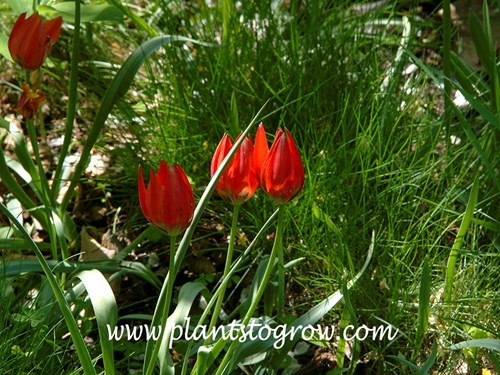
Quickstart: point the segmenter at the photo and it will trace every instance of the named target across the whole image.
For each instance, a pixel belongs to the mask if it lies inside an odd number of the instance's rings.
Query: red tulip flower
[[[48,21],[42,20],[36,11],[30,17],[26,18],[26,12],[20,15],[15,24],[9,37],[8,46],[10,53],[14,61],[21,65],[24,69],[33,70],[40,68],[50,51],[53,44],[55,44],[59,37],[62,23],[62,16]]]
[[[139,198],[142,211],[145,217],[156,226],[165,231],[171,236],[176,236],[188,227],[193,217],[195,204],[192,190],[185,173],[180,165],[176,164],[169,167],[166,162],[162,159],[158,173],[155,173],[151,168],[150,181],[146,190],[143,178],[141,166],[139,169]]]
[[[225,198],[231,200],[233,204],[240,205],[253,196],[258,186],[257,174],[254,166],[253,153],[253,145],[249,136],[243,142],[231,161],[229,165],[225,170],[215,189]],[[225,157],[229,152],[233,145],[232,141],[226,133],[224,135],[216,150],[211,163],[211,176],[214,175]]]
[[[260,182],[262,188],[278,205],[287,203],[293,198],[302,190],[304,181],[304,169],[299,152],[288,129],[284,131],[280,128],[277,132],[274,142],[262,166]]]
[[[16,108],[19,113],[26,119],[30,119],[34,117],[35,113],[37,113],[40,104],[44,102],[46,98],[45,94],[41,90],[31,91],[30,87],[27,83],[23,82],[22,86],[23,90],[19,101]]]

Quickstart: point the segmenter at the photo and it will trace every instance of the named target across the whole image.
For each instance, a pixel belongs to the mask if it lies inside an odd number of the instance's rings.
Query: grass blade
[[[428,325],[430,306],[431,274],[429,265],[426,259],[423,265],[420,286],[419,293],[418,316],[418,321],[416,337],[414,351],[414,356],[418,353],[422,344]]]
[[[444,301],[449,304],[450,304],[452,297],[453,280],[455,273],[455,266],[458,256],[459,251],[462,247],[466,233],[467,233],[477,203],[479,187],[479,180],[476,175],[471,191],[465,213],[458,233],[453,244],[448,260],[445,279]]]

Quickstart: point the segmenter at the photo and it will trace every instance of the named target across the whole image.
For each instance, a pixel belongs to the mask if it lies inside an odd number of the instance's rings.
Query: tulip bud
[[[158,173],[151,170],[150,177],[150,181],[146,190],[143,178],[141,166],[139,169],[139,196],[140,204],[143,214],[151,223],[167,232],[171,236],[176,236],[186,229],[190,224],[193,217],[195,204],[192,190],[186,175],[180,165],[176,164],[169,167],[166,162],[162,159]]]
[[[274,142],[262,166],[260,183],[262,188],[278,205],[287,203],[293,198],[302,190],[304,181],[304,169],[299,152],[288,129],[284,131],[280,128],[277,132]]]
[[[42,65],[45,59],[50,52],[52,45],[56,43],[60,34],[62,22],[62,16],[48,21],[42,20],[36,11],[30,17],[26,18],[26,13],[21,14],[17,20],[10,34],[8,42],[8,46],[12,59],[19,64],[25,69],[30,70],[36,70]]]
[[[242,143],[240,147],[236,152],[228,167],[225,170],[215,189],[225,198],[231,200],[233,204],[240,205],[253,196],[258,186],[257,176],[254,165],[253,154],[253,145],[251,140],[248,136]],[[214,154],[211,165],[211,176],[214,175],[227,154],[228,154],[233,145],[228,135],[225,133]]]

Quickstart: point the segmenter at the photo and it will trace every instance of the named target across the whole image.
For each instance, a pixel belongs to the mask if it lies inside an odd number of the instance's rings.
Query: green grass
[[[115,205],[124,207],[129,220],[121,225],[130,233],[146,222],[139,214],[135,186],[138,164],[157,168],[160,158],[181,163],[192,182],[198,199],[209,180],[210,159],[224,131],[235,137],[269,98],[263,121],[271,140],[278,126],[287,126],[299,147],[307,173],[303,192],[285,209],[285,261],[306,257],[287,273],[290,303],[285,311],[299,315],[337,290],[361,268],[374,231],[376,248],[369,270],[348,296],[354,312],[346,315],[351,324],[377,325],[385,321],[400,329],[401,335],[394,341],[363,341],[355,354],[362,358],[357,367],[367,373],[412,373],[407,366],[389,356],[399,356],[422,366],[436,341],[439,346],[434,372],[453,373],[455,364],[465,360],[473,369],[493,368],[494,352],[482,349],[475,353],[444,349],[467,338],[500,337],[500,300],[497,276],[500,269],[497,238],[499,195],[490,176],[481,168],[479,155],[455,116],[451,118],[451,126],[443,127],[444,118],[439,107],[443,99],[431,77],[421,69],[411,79],[401,73],[411,61],[406,53],[395,70],[390,91],[380,88],[398,49],[403,27],[377,27],[371,35],[364,26],[373,20],[400,19],[401,9],[396,5],[358,16],[348,11],[349,3],[320,1],[305,5],[293,1],[274,10],[264,1],[234,3],[224,0],[215,8],[203,3],[151,2],[138,14],[161,34],[181,35],[212,43],[225,43],[219,48],[172,44],[150,59],[134,83],[135,96],[130,94],[115,110],[116,123],[109,123],[100,145],[121,136],[126,147],[116,147],[111,153],[115,164],[112,175],[103,177]],[[459,229],[476,174],[479,180],[479,196],[474,216],[458,254],[450,306],[445,305],[442,294],[448,257]],[[141,42],[147,36],[139,30],[96,25],[93,40],[81,39],[90,62],[94,45],[105,54],[107,38],[121,42]],[[260,192],[242,207],[240,227],[251,240],[273,210],[272,203]],[[419,292],[424,262],[428,262],[430,278],[429,326],[418,343]],[[495,131],[472,111],[466,115],[494,165]],[[217,218],[228,230],[231,221],[230,206],[215,196],[201,221],[207,228]],[[103,93],[102,72],[90,64],[82,66],[86,89],[98,96]],[[25,365],[13,359],[11,340],[0,345],[1,364],[7,369],[27,371]],[[2,335],[12,340],[31,329],[4,314]],[[51,337],[38,342],[32,337],[21,339],[23,352],[49,350]],[[67,347],[50,353],[53,369],[68,369]],[[324,324],[339,324],[346,306],[338,306],[323,319]],[[409,17],[413,28],[408,48],[423,42],[416,35],[421,24]],[[210,243],[210,251],[225,251],[225,242]],[[273,242],[263,240],[258,249],[269,254]],[[314,214],[313,206],[330,218],[334,226]],[[43,367],[41,356],[32,354],[29,362]],[[8,304],[10,312],[18,309],[22,302],[15,299]],[[453,145],[446,137],[447,131],[462,141]],[[204,244],[201,229],[194,238]],[[212,227],[209,236],[221,235]]]

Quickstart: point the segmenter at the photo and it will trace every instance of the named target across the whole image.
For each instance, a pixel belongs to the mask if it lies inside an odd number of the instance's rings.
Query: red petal
[[[149,220],[150,216],[147,204],[147,193],[143,177],[142,170],[141,166],[139,166],[138,179],[139,194],[139,198],[141,209],[145,217]]]
[[[260,180],[261,171],[265,160],[269,152],[269,148],[264,127],[261,122],[256,133],[254,147],[254,164],[256,172]]]
[[[56,43],[59,38],[62,25],[62,17],[60,17],[50,20],[45,23],[45,32],[46,36],[50,37],[51,43],[52,44]]]

